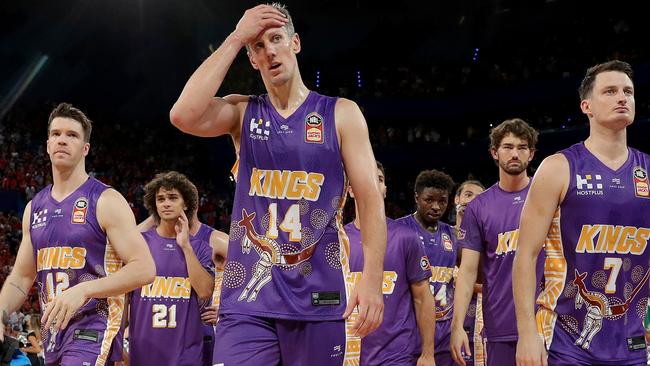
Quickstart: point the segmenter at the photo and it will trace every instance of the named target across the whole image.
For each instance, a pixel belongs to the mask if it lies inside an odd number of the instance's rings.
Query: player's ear
[[[490,153],[492,157],[494,160],[498,160],[498,158],[497,149],[494,148],[490,148]]]
[[[254,69],[257,70],[259,70],[259,68],[257,64],[253,58],[250,51],[247,50],[247,54],[249,61]]]
[[[298,54],[301,50],[301,44],[300,39],[298,33],[294,33],[291,40],[292,48],[292,52],[293,50],[294,54]]]
[[[587,99],[583,99],[580,104],[581,112],[589,117],[592,117],[593,115],[591,111],[590,101]]]

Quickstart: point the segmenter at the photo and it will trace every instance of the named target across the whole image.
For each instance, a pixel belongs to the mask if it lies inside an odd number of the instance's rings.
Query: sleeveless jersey
[[[341,221],[341,217],[347,183],[345,178],[334,118],[336,99],[310,92],[304,102],[291,116],[284,118],[277,113],[267,95],[250,97],[242,123],[237,181],[230,231],[228,259],[224,269],[220,310],[221,314],[234,313],[266,317],[309,321],[322,320],[340,320],[346,305],[347,293],[351,288],[344,283],[348,269],[347,257],[348,247]]]
[[[132,365],[201,365],[202,359],[204,325],[200,317],[201,306],[198,297],[191,286],[184,253],[173,238],[162,237],[153,229],[143,234],[156,265],[156,277],[152,283],[135,290],[131,294],[129,331],[130,361]],[[197,236],[189,238],[195,254],[202,266],[210,271],[212,267],[210,243],[200,240]]]
[[[482,271],[484,279],[482,297],[483,316],[485,336],[488,341],[514,341],[518,339],[517,328],[512,287],[512,275],[513,263],[518,244],[520,216],[529,190],[530,184],[520,191],[512,192],[503,191],[497,183],[478,196],[468,204],[459,233],[461,247],[480,252],[483,265]],[[540,253],[537,268],[537,278],[541,279],[543,272],[543,253]]]
[[[537,313],[538,330],[543,334],[550,352],[567,355],[582,362],[611,365],[645,363],[647,356],[642,322],[647,305],[650,251],[646,249],[650,231],[650,199],[648,179],[649,156],[629,147],[627,161],[616,171],[610,169],[589,152],[582,142],[560,152],[569,160],[570,180],[566,195],[555,214],[546,242],[545,289],[536,302],[541,306]]]
[[[32,199],[30,233],[37,272],[36,282],[43,311],[51,299],[65,290],[80,283],[107,276],[117,271],[122,267],[122,263],[111,245],[107,243],[107,236],[99,224],[96,215],[97,201],[102,193],[110,187],[91,177],[76,190],[60,202],[55,200],[51,195],[52,184],[45,187]],[[88,341],[90,347],[98,346],[99,354],[96,365],[107,364],[109,354],[113,351],[121,353],[121,345],[115,339],[121,340],[121,328],[124,306],[124,295],[99,299],[92,298],[78,310],[65,329],[57,332],[52,328],[42,330],[44,349],[46,360],[57,360],[68,345],[78,339]]]

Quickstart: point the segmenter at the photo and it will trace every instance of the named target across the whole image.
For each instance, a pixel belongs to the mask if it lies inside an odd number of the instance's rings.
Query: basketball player
[[[415,192],[416,212],[412,214],[399,219],[397,221],[408,226],[416,232],[430,261],[432,275],[430,281],[430,289],[436,301],[435,310],[436,327],[435,332],[435,361],[438,366],[452,365],[453,363],[449,349],[450,325],[452,317],[453,301],[453,275],[457,260],[457,251],[454,230],[452,226],[440,221],[446,211],[454,182],[450,176],[437,170],[426,170],[419,173],[415,182]]]
[[[201,319],[203,322],[203,366],[212,366],[212,359],[215,335],[214,325],[216,325],[218,318],[218,311],[222,280],[223,271],[227,254],[228,240],[228,235],[205,224],[200,222],[195,209],[190,221],[190,242],[201,241],[209,243],[212,251],[212,263],[214,266],[214,287],[210,304],[201,308]],[[142,233],[148,231],[157,227],[158,223],[155,217],[151,215],[137,226]]]
[[[452,352],[456,361],[463,366],[462,350],[468,353],[469,348],[467,335],[463,328],[464,315],[467,311],[479,269],[479,261],[482,257],[483,287],[482,304],[488,366],[515,365],[515,357],[517,332],[511,283],[512,279],[512,264],[516,250],[520,215],[529,189],[530,179],[527,173],[527,167],[534,156],[538,133],[523,120],[516,118],[505,121],[491,130],[490,137],[490,152],[499,169],[499,181],[469,203],[466,209],[459,234],[462,251],[461,263],[456,282],[454,317],[452,332]],[[541,262],[538,268],[541,275]]]
[[[357,105],[349,100],[325,97],[307,89],[301,78],[296,56],[302,45],[284,5],[258,5],[246,11],[234,30],[223,43],[192,75],[170,113],[171,122],[184,132],[199,136],[231,135],[239,158],[228,258],[224,273],[214,358],[215,364],[340,364],[358,359],[360,340],[355,336],[364,336],[379,326],[384,313],[381,290],[386,234],[384,208],[376,177],[376,170],[365,121]],[[341,222],[341,214],[346,192],[346,176],[355,190],[364,240],[364,270],[357,287],[346,284],[349,248]],[[268,94],[260,96],[232,95],[214,98],[235,56],[245,46],[253,69],[259,70]],[[344,318],[348,318],[356,305],[359,311],[346,339]]]
[[[519,336],[517,359],[519,365],[646,365],[647,357],[643,325],[648,285],[650,252],[646,248],[650,232],[650,197],[648,181],[649,156],[627,146],[625,128],[633,122],[635,114],[634,88],[630,64],[618,60],[589,67],[579,89],[581,111],[589,118],[590,133],[587,139],[545,159],[536,174],[521,218],[520,246],[515,259],[513,281]],[[536,301],[540,306],[535,317],[534,310],[534,285],[537,279],[530,269],[535,262],[545,237],[546,258],[544,267],[545,289]]]
[[[485,363],[485,356],[483,346],[483,340],[481,335],[483,327],[482,302],[482,280],[479,278],[475,284],[473,293],[463,324],[463,328],[468,336],[468,349],[471,351],[464,355],[464,361],[466,366],[483,366]],[[458,187],[454,200],[456,211],[456,223],[455,228],[457,239],[467,205],[481,193],[485,190],[484,186],[477,180],[467,180]]]
[[[196,211],[198,203],[198,193],[196,187],[183,175],[174,171],[159,174],[144,187],[144,203],[158,224],[156,228],[143,233],[155,262],[157,275],[153,283],[136,290],[131,294],[129,327],[130,331],[130,364],[135,366],[152,364],[161,365],[198,365],[202,364],[203,340],[204,336],[203,325],[200,319],[200,306],[209,301],[214,287],[214,274],[212,262],[212,251],[208,242],[199,238],[189,238],[190,223],[187,217]]]
[[[361,341],[361,365],[434,365],[434,333],[435,313],[430,310],[434,308],[434,300],[428,286],[431,275],[428,259],[421,244],[412,229],[389,219],[387,223],[387,246],[384,264],[384,282],[383,291],[385,298],[384,318],[380,327]],[[351,275],[360,277],[363,266],[363,255],[358,216],[344,227],[350,241],[351,257],[350,261]],[[384,167],[377,161],[377,174],[380,188],[385,199],[386,192]],[[354,198],[354,192],[350,191],[352,198]]]
[[[44,322],[43,335],[46,365],[106,365],[110,359],[120,360],[119,342],[114,342],[121,325],[125,293],[152,281],[155,273],[155,267],[142,235],[137,231],[134,216],[125,199],[115,190],[88,176],[85,169],[85,160],[90,148],[91,121],[78,109],[66,103],[61,103],[51,112],[48,122],[47,150],[52,164],[53,183],[40,191],[26,207],[23,219],[23,237],[14,267],[0,294],[0,312],[12,312],[24,302],[35,278],[37,282]]]

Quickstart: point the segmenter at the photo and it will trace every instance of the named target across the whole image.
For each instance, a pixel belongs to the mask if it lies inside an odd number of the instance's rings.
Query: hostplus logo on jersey
[[[47,216],[48,210],[44,209],[33,214],[32,229],[38,229],[38,228],[46,226]]]
[[[595,175],[588,174],[584,175],[576,174],[576,181],[577,195],[585,196],[596,195],[601,196],[604,194],[602,180],[602,176],[597,174]]]
[[[250,135],[249,135],[251,139],[264,140],[268,140],[270,135],[270,121],[264,122],[262,118],[257,119],[253,117],[250,121],[249,126]]]

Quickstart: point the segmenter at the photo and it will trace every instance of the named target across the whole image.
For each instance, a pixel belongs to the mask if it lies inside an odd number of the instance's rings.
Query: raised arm
[[[201,253],[195,253],[194,249],[190,243],[189,234],[189,221],[185,213],[182,211],[175,226],[176,236],[176,240],[184,255],[190,283],[192,287],[201,301],[205,300],[211,297],[214,286],[214,276],[209,273],[204,267],[211,259],[211,251],[207,253],[207,248]],[[197,254],[201,256],[202,260],[197,257]]]
[[[348,301],[348,306],[343,317],[349,316],[353,309],[358,303],[359,317],[355,326],[355,330],[358,335],[363,337],[381,325],[383,317],[383,298],[382,293],[383,263],[386,245],[386,223],[383,199],[379,189],[374,155],[369,140],[368,130],[364,117],[356,104],[346,99],[339,99],[336,106],[335,117],[337,128],[340,138],[340,146],[345,170],[355,193],[355,201],[359,212],[364,258],[364,264],[362,276]]]
[[[15,263],[11,272],[2,286],[0,293],[0,319],[4,319],[4,314],[8,315],[18,309],[25,301],[36,276],[36,266],[34,260],[33,248],[29,231],[31,210],[31,202],[27,204],[24,212],[22,222],[22,240],[17,254]],[[4,340],[4,325],[0,320],[0,340]]]
[[[100,225],[105,231],[109,241],[124,266],[111,275],[94,280],[80,283],[64,291],[50,302],[46,308],[42,318],[47,330],[55,319],[58,329],[64,329],[77,309],[83,305],[89,298],[104,298],[126,293],[153,281],[155,274],[155,265],[144,239],[137,229],[134,216],[126,200],[115,189],[107,189],[101,195],[97,202],[97,218]]]
[[[198,136],[211,137],[218,136],[229,133],[234,136],[238,135],[242,116],[248,97],[240,95],[232,95],[222,98],[214,97],[221,85],[229,68],[242,47],[251,42],[267,28],[284,26],[287,20],[281,12],[268,5],[260,5],[246,11],[238,23],[235,30],[228,36],[217,50],[204,61],[189,79],[178,99],[170,111],[170,119],[173,125],[186,133]]]
[[[513,270],[513,289],[519,338],[517,346],[517,365],[547,365],[546,354],[542,340],[538,335],[534,311],[536,280],[536,274],[534,270],[538,255],[543,246],[556,210],[562,201],[568,185],[569,177],[569,167],[566,158],[560,154],[555,154],[545,159],[540,166],[534,178],[521,215],[519,233],[519,242],[514,261]]]

